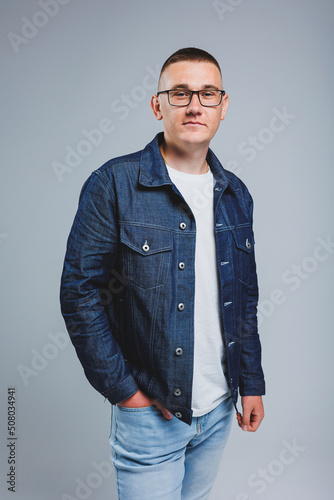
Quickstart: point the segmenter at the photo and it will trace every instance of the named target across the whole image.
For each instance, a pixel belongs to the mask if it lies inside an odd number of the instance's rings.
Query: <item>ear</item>
[[[157,120],[161,120],[163,118],[159,99],[157,95],[153,95],[151,99],[151,107],[154,114]]]
[[[223,97],[222,107],[221,114],[221,120],[224,120],[227,110],[229,103],[229,98],[227,94],[226,93]]]

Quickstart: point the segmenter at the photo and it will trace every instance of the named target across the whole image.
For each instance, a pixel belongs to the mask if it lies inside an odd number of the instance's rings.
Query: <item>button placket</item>
[[[183,350],[180,346],[175,349],[175,354],[176,356],[180,356],[183,354]],[[181,391],[179,388],[175,388],[173,392],[174,396],[177,397],[181,396]],[[177,309],[181,312],[183,311],[185,307],[184,302],[183,304],[182,302],[177,305]],[[179,262],[178,267],[179,270],[183,271],[185,268],[185,263],[183,262]],[[185,222],[180,222],[179,227],[181,230],[185,230],[187,226]],[[176,412],[175,413],[175,417],[179,419],[183,418],[182,417],[182,413],[178,411]]]

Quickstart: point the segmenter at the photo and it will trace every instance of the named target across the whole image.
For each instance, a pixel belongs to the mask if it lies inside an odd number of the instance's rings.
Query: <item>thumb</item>
[[[241,424],[242,430],[247,431],[250,424],[250,409],[244,409],[242,417],[242,426]]]
[[[164,418],[168,420],[172,419],[172,414],[163,406],[155,399],[152,400],[153,404],[158,408],[159,408]]]

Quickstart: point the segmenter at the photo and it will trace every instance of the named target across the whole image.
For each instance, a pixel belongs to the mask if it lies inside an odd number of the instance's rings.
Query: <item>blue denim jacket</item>
[[[110,160],[91,175],[82,188],[78,210],[69,236],[61,284],[61,308],[70,336],[89,382],[113,404],[131,396],[140,388],[155,397],[178,418],[189,424],[191,420],[194,336],[194,297],[195,275],[194,268],[196,229],[194,216],[180,193],[170,179],[159,149],[164,134],[159,134],[142,151]],[[209,148],[207,159],[215,179],[214,196],[215,232],[220,289],[220,303],[227,356],[228,379],[235,408],[239,389],[241,395],[264,395],[264,378],[261,366],[261,348],[257,327],[257,311],[258,291],[254,252],[254,238],[252,228],[252,199],[245,185],[232,173],[225,170]]]

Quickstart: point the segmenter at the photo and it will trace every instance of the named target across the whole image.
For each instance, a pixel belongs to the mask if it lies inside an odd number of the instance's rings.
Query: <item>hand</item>
[[[161,412],[165,419],[169,420],[172,419],[172,414],[156,400],[156,399],[146,395],[145,393],[139,390],[137,392],[128,398],[118,403],[118,406],[133,408],[140,408],[149,406],[153,405],[160,409]]]
[[[239,412],[237,415],[238,424],[244,431],[255,432],[258,428],[261,422],[264,417],[264,411],[263,404],[261,396],[243,396],[242,398],[243,416]]]

